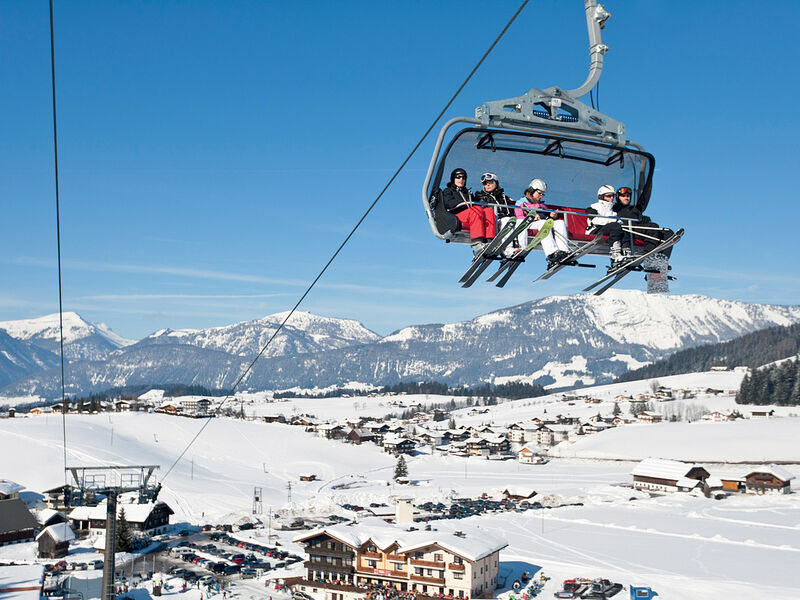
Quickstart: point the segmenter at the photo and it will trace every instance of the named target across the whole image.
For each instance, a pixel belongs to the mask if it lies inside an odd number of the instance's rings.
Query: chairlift
[[[468,172],[468,184],[478,179],[483,171],[496,173],[504,190],[519,203],[529,182],[534,178],[544,179],[548,186],[547,205],[561,211],[566,221],[570,247],[578,249],[595,239],[586,233],[585,207],[596,201],[598,188],[605,184],[632,189],[632,203],[644,213],[650,201],[655,158],[639,144],[627,139],[625,125],[578,100],[594,88],[601,76],[604,54],[609,48],[601,42],[601,31],[610,15],[596,0],[584,0],[590,47],[590,69],[586,81],[577,89],[565,90],[555,86],[542,90],[534,88],[519,97],[487,102],[476,108],[474,118],[458,117],[447,122],[440,131],[422,189],[422,199],[432,231],[437,238],[449,243],[470,243],[469,232],[461,230],[457,221],[439,201],[442,188],[448,184],[450,173],[458,167]],[[586,255],[608,256],[610,247],[606,244],[595,245]]]

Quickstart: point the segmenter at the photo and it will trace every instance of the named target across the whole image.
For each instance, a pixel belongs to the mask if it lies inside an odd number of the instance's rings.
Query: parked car
[[[246,578],[255,578],[257,575],[257,571],[253,568],[248,567],[246,568],[242,568],[240,572],[240,574],[241,578],[245,579]]]

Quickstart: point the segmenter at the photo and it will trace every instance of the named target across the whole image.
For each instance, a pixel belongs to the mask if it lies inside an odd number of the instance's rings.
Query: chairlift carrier
[[[625,125],[580,101],[598,82],[603,68],[603,57],[608,48],[601,40],[601,31],[610,15],[596,0],[584,0],[590,47],[590,69],[586,81],[577,89],[565,90],[555,86],[542,90],[534,88],[519,97],[486,102],[475,109],[475,118],[457,117],[447,122],[440,131],[422,189],[422,199],[434,236],[447,242],[470,243],[468,231],[449,231],[444,218],[447,212],[437,199],[453,168],[464,168],[472,182],[487,171],[496,173],[507,194],[519,202],[530,180],[539,177],[548,183],[547,205],[564,211],[571,244],[580,246],[594,238],[586,233],[585,207],[596,201],[598,187],[605,184],[632,187],[632,202],[643,212],[649,204],[655,158],[640,145],[627,139]],[[608,245],[601,245],[589,254],[608,255]]]

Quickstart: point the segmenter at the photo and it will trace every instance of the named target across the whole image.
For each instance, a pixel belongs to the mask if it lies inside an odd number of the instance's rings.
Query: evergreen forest
[[[686,373],[707,371],[716,366],[729,367],[744,366],[755,368],[783,359],[797,355],[800,351],[800,323],[787,326],[776,326],[754,332],[726,342],[705,345],[676,352],[667,358],[644,367],[626,372],[617,378],[615,382],[622,382],[661,377]]]

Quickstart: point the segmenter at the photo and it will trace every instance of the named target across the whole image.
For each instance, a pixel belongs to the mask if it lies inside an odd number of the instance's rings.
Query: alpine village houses
[[[354,600],[364,598],[368,591],[380,588],[413,593],[417,599],[438,598],[493,598],[499,571],[499,553],[508,543],[485,532],[466,533],[461,531],[450,532],[405,530],[385,523],[379,519],[371,519],[369,523],[363,522],[357,527],[341,525],[311,531],[294,540],[305,546],[305,577],[293,583],[293,588],[307,593],[324,591],[326,600]]]

